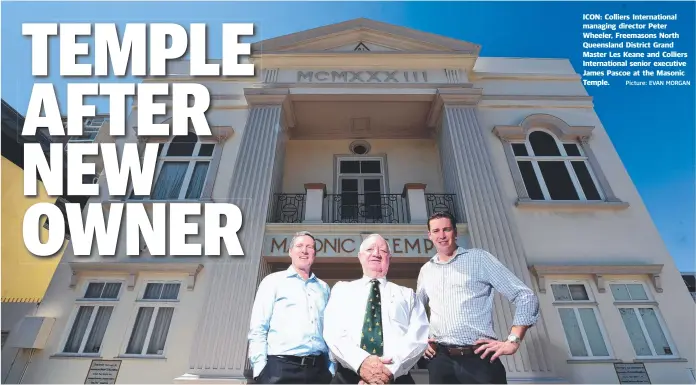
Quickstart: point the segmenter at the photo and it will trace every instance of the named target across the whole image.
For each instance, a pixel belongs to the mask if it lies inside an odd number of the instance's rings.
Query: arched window
[[[583,152],[582,147],[575,142],[561,142],[553,135],[544,131],[534,130],[529,133],[525,142],[511,142],[513,153],[530,200],[566,200],[599,201],[604,199],[602,192],[592,171],[587,157]]]
[[[200,200],[208,180],[215,177],[208,172],[213,159],[216,143],[211,141],[203,141],[192,131],[186,136],[176,136],[169,142],[161,144],[159,148],[158,161],[151,195],[147,197],[131,195],[131,199],[174,200]]]

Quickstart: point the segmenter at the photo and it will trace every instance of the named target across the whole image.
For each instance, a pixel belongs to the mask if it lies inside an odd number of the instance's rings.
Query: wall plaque
[[[85,384],[115,384],[118,373],[120,369],[121,360],[92,360],[91,364],[86,377]]]
[[[649,384],[651,383],[644,364],[642,363],[615,363],[614,366],[620,383],[625,384]]]

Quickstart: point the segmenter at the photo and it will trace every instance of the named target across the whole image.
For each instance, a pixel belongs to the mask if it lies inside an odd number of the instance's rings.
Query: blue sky
[[[255,41],[359,17],[369,18],[472,42],[482,46],[481,56],[569,58],[578,72],[582,72],[581,26],[583,13],[679,13],[679,21],[669,23],[680,35],[677,50],[689,52],[688,80],[694,82],[694,2],[453,2],[433,3],[410,2],[396,3],[361,2],[349,3],[327,2],[186,3],[86,2],[2,2],[2,98],[25,114],[34,80],[31,75],[31,48],[29,40],[21,36],[21,22],[114,22],[120,25],[131,22],[209,23],[210,57],[220,57],[221,22],[252,22],[256,24],[256,35],[247,41]],[[696,128],[694,87],[631,87],[616,85],[602,88],[589,87],[588,91],[594,98],[595,108],[677,265],[681,271],[694,271],[695,159],[694,145]],[[51,63],[52,76],[45,81],[54,82],[60,101],[65,101],[66,79],[58,78],[57,55]],[[98,111],[107,113],[108,101],[97,102]],[[56,42],[49,47],[54,56],[59,53]]]

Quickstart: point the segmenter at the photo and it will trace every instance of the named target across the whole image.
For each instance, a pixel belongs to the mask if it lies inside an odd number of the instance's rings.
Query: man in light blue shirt
[[[249,357],[253,370],[254,382],[266,384],[289,383],[314,383],[329,384],[333,375],[333,365],[328,356],[328,348],[323,338],[323,313],[329,298],[330,290],[328,284],[316,277],[310,270],[316,255],[314,237],[308,232],[300,232],[295,235],[290,243],[289,255],[293,264],[286,270],[270,274],[262,280],[257,291],[252,313],[248,338],[249,342]]]

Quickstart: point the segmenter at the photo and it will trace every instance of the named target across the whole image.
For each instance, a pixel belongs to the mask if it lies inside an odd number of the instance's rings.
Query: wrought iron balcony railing
[[[306,194],[299,194],[274,194],[273,198],[272,207],[268,222],[273,223],[301,223],[304,219],[306,199]]]
[[[352,193],[343,193],[341,194],[328,194],[324,200],[323,211],[323,218],[325,222],[330,223],[410,223],[408,201],[400,194],[391,194],[369,193],[362,194]]]
[[[463,218],[459,218],[458,212],[455,203],[455,194],[438,194],[426,193],[425,195],[427,211],[429,216],[430,216],[437,212],[448,212],[453,215],[454,215],[457,220],[461,220]]]

